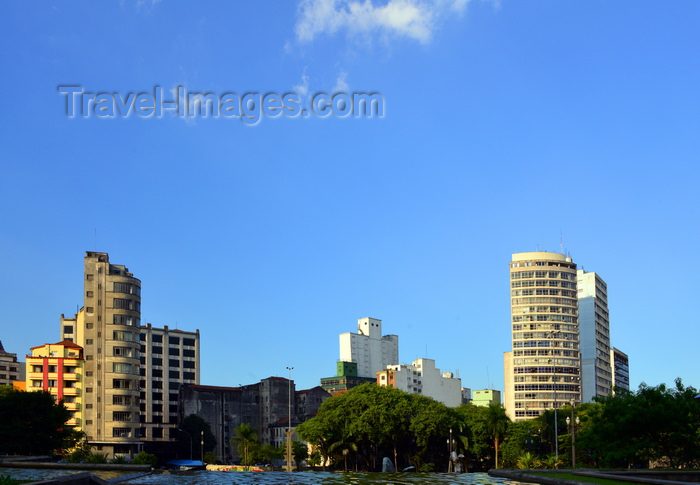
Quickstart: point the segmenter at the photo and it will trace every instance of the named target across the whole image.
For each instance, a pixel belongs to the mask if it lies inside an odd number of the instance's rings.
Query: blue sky
[[[72,315],[82,302],[82,259],[86,249],[104,251],[142,280],[142,321],[202,332],[202,384],[232,386],[286,373],[289,365],[299,388],[310,388],[335,372],[339,333],[355,331],[358,317],[382,318],[385,333],[398,334],[402,363],[428,356],[444,371],[459,372],[465,387],[503,389],[503,352],[510,349],[508,263],[513,252],[560,249],[560,239],[578,266],[600,274],[609,286],[612,344],[630,355],[631,385],[670,383],[677,377],[700,388],[699,327],[692,304],[700,291],[692,256],[699,245],[700,79],[699,2],[418,0],[243,2],[124,2],[21,2],[4,4],[0,21],[5,41],[0,57],[2,91],[0,193],[3,324],[0,336],[6,350],[23,355],[33,346],[59,339],[59,315]],[[317,92],[378,92],[386,107],[383,118],[264,118],[255,126],[224,118],[67,118],[60,85],[80,85],[85,91],[127,94],[184,86],[192,92],[298,93],[303,100]]]

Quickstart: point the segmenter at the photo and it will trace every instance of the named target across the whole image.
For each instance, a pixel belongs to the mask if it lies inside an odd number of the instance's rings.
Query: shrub
[[[108,453],[91,452],[87,457],[87,463],[96,464],[101,464],[108,463],[107,454]]]
[[[111,463],[116,464],[123,464],[127,463],[126,457],[123,455],[115,455],[114,459],[111,462]]]
[[[132,464],[147,465],[154,467],[156,466],[158,459],[156,455],[150,454],[146,452],[142,451],[133,457]]]

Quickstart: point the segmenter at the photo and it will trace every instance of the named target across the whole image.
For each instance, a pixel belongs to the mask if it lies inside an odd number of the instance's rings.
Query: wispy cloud
[[[301,0],[298,7],[298,15],[295,30],[296,37],[299,42],[310,42],[317,36],[322,34],[333,35],[344,31],[348,35],[374,35],[406,37],[425,44],[430,41],[440,18],[446,15],[463,12],[466,8],[469,0],[390,0],[380,3],[375,0]]]
[[[333,89],[332,93],[348,92],[349,86],[346,80],[347,76],[347,72],[341,71],[338,75],[336,80],[336,84]]]
[[[293,86],[293,91],[301,98],[306,98],[309,94],[309,78],[306,71],[306,68],[304,68],[301,78],[301,83]]]

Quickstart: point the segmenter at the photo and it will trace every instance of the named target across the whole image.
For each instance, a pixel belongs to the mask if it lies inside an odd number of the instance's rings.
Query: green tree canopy
[[[72,427],[65,426],[71,414],[62,403],[56,403],[51,394],[45,391],[26,392],[3,386],[0,393],[0,451],[10,454],[25,455],[41,455],[50,454],[59,449],[73,446],[76,435]]]
[[[201,444],[203,431],[204,443],[203,450],[205,454],[209,451],[213,451],[216,446],[216,439],[212,433],[210,425],[202,418],[195,414],[191,414],[184,419],[179,428],[181,430],[178,434],[178,456],[190,458],[190,445],[192,446],[192,459],[202,459],[201,453],[202,449]],[[190,443],[190,436],[192,441]]]

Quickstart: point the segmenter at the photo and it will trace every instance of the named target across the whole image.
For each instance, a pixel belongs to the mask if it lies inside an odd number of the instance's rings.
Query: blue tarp
[[[203,462],[198,460],[185,460],[179,459],[181,460],[172,460],[168,462],[167,461],[167,465],[175,466],[182,467],[180,466],[190,467],[203,466]]]

